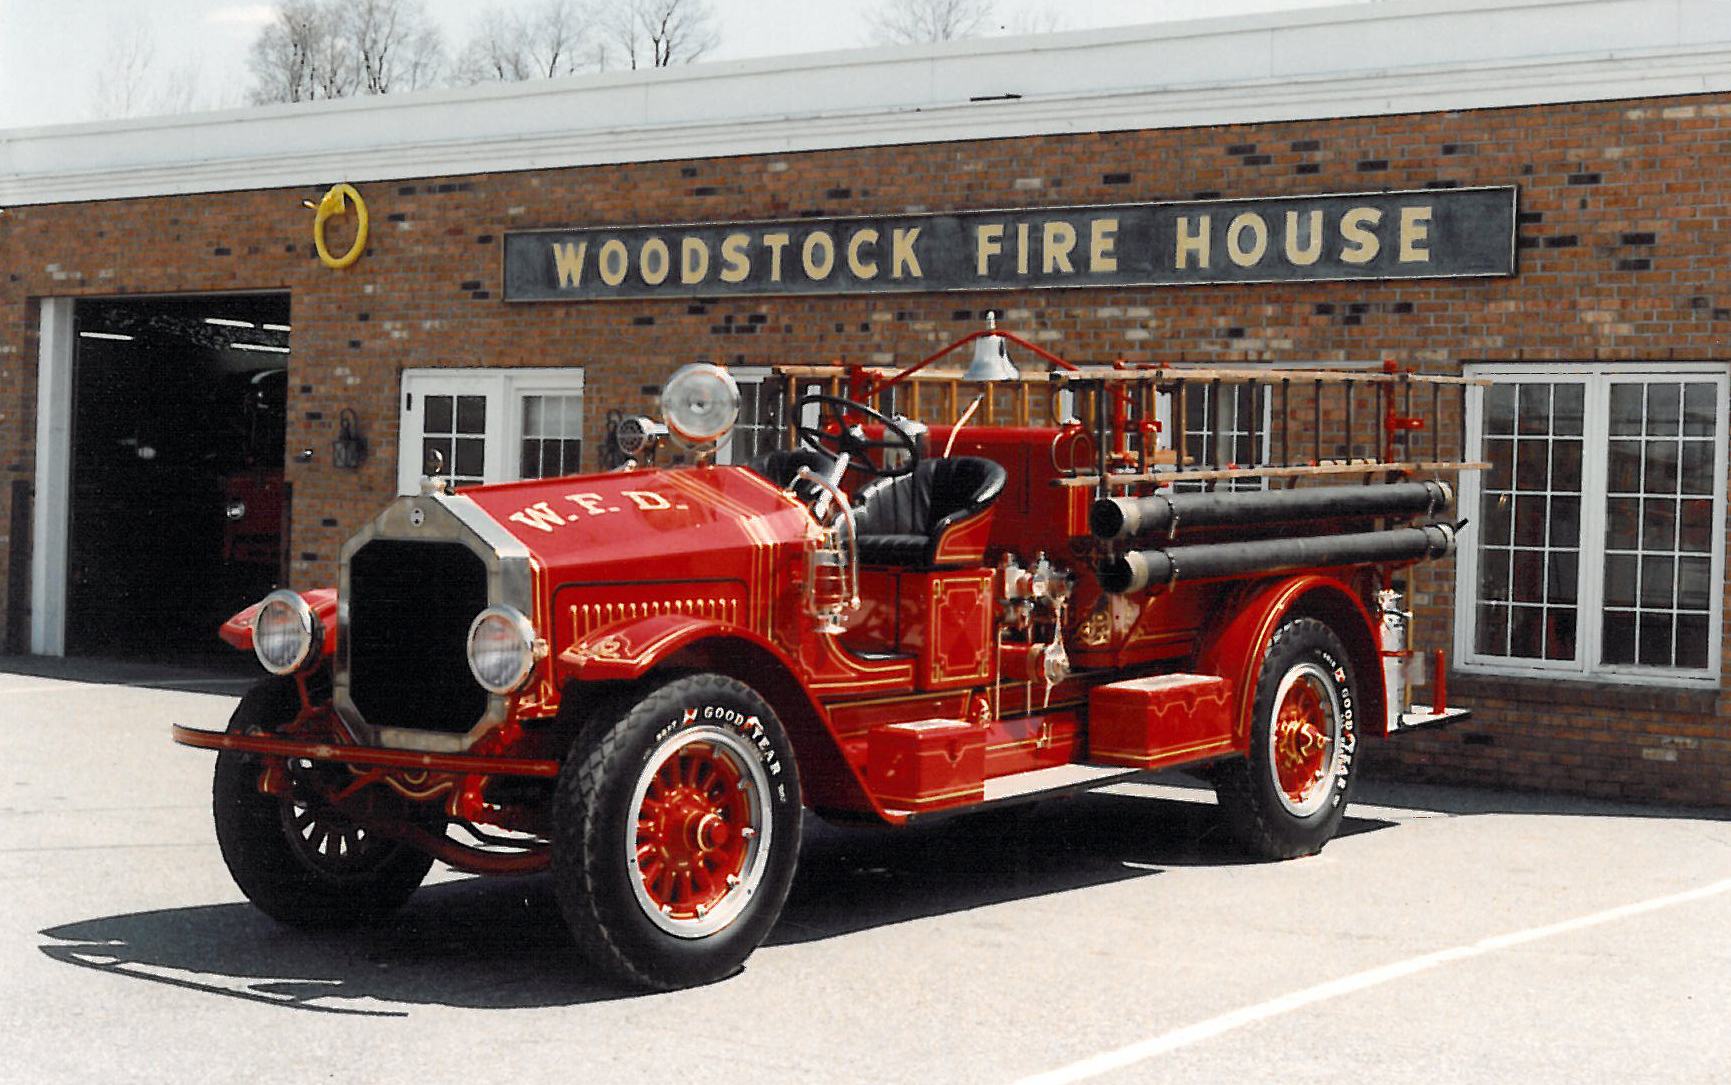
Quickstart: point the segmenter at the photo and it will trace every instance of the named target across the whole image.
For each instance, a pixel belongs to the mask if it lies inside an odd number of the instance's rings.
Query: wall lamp
[[[358,432],[358,417],[353,409],[345,408],[338,415],[339,434],[332,444],[332,462],[335,467],[351,470],[358,469],[366,458],[368,449],[366,437]]]

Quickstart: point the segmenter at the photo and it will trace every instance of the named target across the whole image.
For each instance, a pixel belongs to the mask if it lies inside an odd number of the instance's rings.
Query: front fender
[[[560,653],[555,660],[555,677],[560,683],[573,679],[585,681],[629,680],[641,677],[664,660],[697,641],[713,638],[724,638],[747,642],[775,656],[791,673],[794,665],[782,650],[750,630],[726,622],[675,613],[665,613],[617,622],[594,631]]]
[[[337,591],[333,588],[319,588],[299,593],[322,625],[324,632],[322,654],[328,658],[335,650],[337,615]],[[219,626],[218,634],[223,641],[240,650],[249,651],[253,650],[253,621],[262,600],[233,615]]]
[[[1359,695],[1369,709],[1362,718],[1372,721],[1383,718],[1382,668],[1375,652],[1375,626],[1352,588],[1335,578],[1317,574],[1267,582],[1252,588],[1235,604],[1224,609],[1223,619],[1207,632],[1197,662],[1198,672],[1227,678],[1233,691],[1233,737],[1237,750],[1248,750],[1256,688],[1267,644],[1282,620],[1293,613],[1314,616],[1327,621],[1346,645],[1359,678]]]

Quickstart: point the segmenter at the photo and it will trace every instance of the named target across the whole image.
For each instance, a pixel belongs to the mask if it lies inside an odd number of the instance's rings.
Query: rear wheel
[[[264,762],[256,756],[231,750],[218,753],[213,786],[213,812],[217,837],[225,863],[239,888],[262,911],[284,924],[303,929],[326,930],[352,927],[380,918],[401,906],[420,884],[431,866],[432,857],[361,826],[319,800],[310,784],[319,767],[309,762],[288,762],[289,796],[281,797],[258,790]],[[293,679],[272,678],[255,685],[238,704],[229,724],[230,732],[269,732],[292,720],[300,701]]]
[[[1228,828],[1247,849],[1263,858],[1280,859],[1315,854],[1337,833],[1349,796],[1356,757],[1358,699],[1355,677],[1344,646],[1326,623],[1301,617],[1284,623],[1275,633],[1266,649],[1256,690],[1248,755],[1242,760],[1221,765],[1215,777],[1219,803]]]
[[[561,777],[555,802],[554,875],[561,909],[583,954],[611,977],[638,986],[667,989],[710,982],[732,974],[767,935],[781,912],[797,861],[802,802],[791,746],[775,714],[748,686],[720,675],[697,674],[674,679],[585,733]]]

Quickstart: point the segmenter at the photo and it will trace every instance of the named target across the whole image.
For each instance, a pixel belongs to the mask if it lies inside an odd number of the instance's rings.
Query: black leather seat
[[[1001,465],[989,459],[965,456],[922,460],[909,475],[879,479],[865,486],[855,498],[855,515],[859,560],[865,564],[929,567],[940,563],[939,553],[946,531],[989,509],[1004,487],[1007,474]],[[983,537],[978,548],[983,552]]]
[[[777,449],[762,453],[750,460],[747,466],[782,489],[786,489],[793,484],[800,468],[809,468],[818,474],[827,477],[833,468],[834,460],[829,457],[808,448],[789,449]]]

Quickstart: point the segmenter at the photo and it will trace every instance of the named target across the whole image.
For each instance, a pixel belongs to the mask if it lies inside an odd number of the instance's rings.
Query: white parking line
[[[1718,882],[1662,897],[1642,901],[1554,924],[1487,938],[1469,945],[1443,950],[1361,972],[1226,1014],[1023,1079],[1014,1085],[1066,1085],[1091,1079],[1221,1035],[1244,1026],[1393,981],[1452,962],[1709,897],[1731,891],[1731,877]]]

